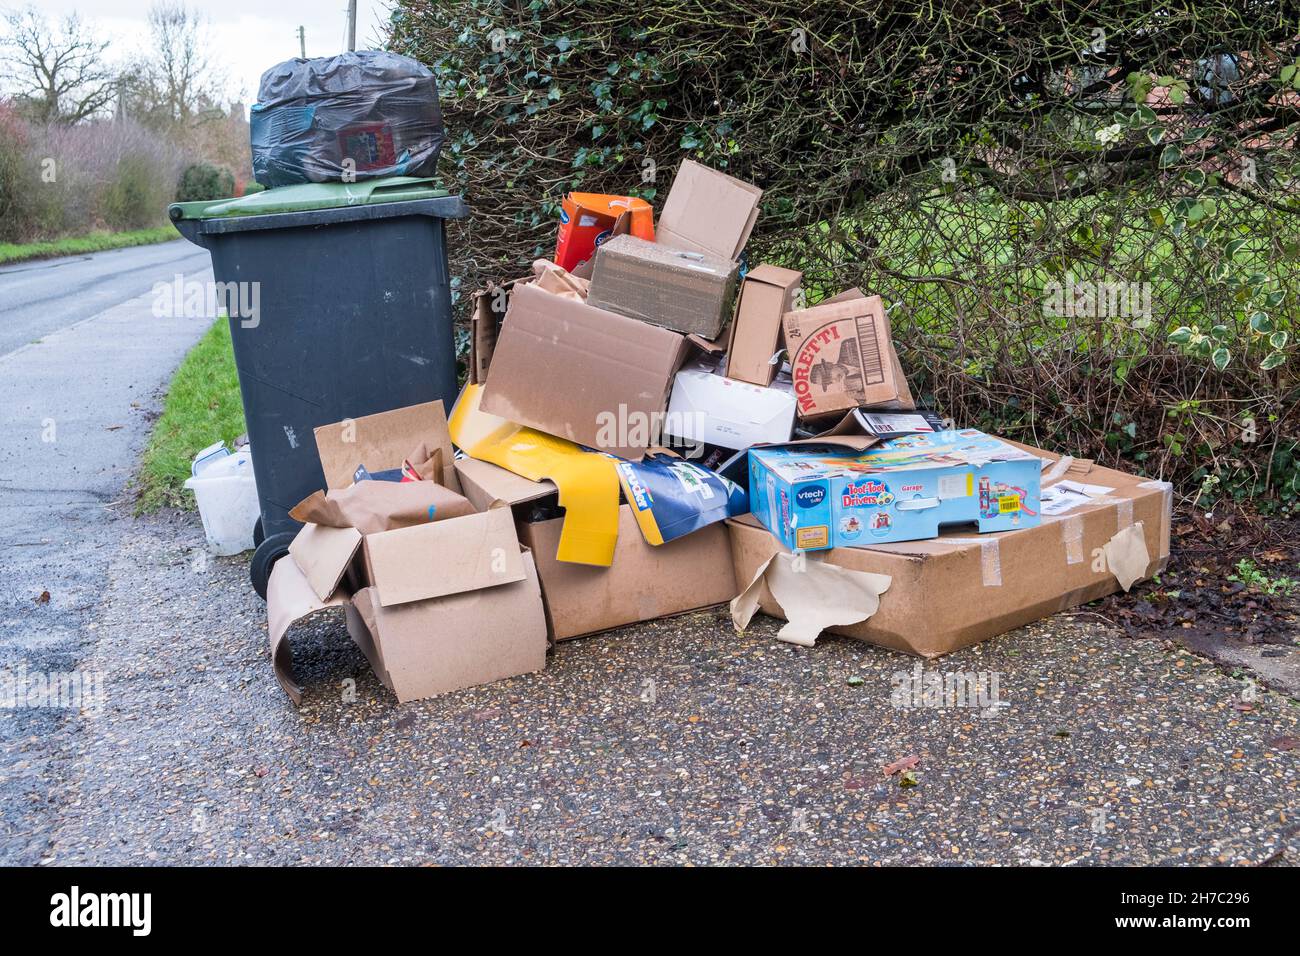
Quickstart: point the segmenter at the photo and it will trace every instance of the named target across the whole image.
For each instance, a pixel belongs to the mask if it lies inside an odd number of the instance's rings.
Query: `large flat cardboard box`
[[[712,339],[720,333],[729,315],[738,268],[733,260],[691,250],[673,249],[629,235],[622,235],[609,240],[601,246],[596,258],[587,303],[657,326]]]
[[[741,284],[728,344],[724,373],[727,377],[762,386],[770,386],[780,367],[780,362],[772,362],[782,345],[782,317],[793,309],[801,288],[802,272],[763,263],[747,274]]]
[[[620,506],[618,540],[612,566],[600,568],[554,560],[563,519],[518,524],[520,535],[536,559],[552,639],[563,640],[724,603],[736,595],[736,585],[728,532],[723,524],[714,524],[662,545],[652,547],[644,539],[630,505]]]
[[[276,563],[267,588],[267,604],[271,649],[276,678],[295,703],[301,702],[302,689],[292,675],[292,657],[286,635],[291,624],[331,607],[345,608],[350,635],[366,655],[380,680],[403,702],[543,669],[547,645],[545,619],[533,557],[520,546],[510,509],[493,501],[485,511],[439,521],[363,535],[359,530],[306,523],[290,545],[290,555]],[[324,471],[331,489],[347,486],[357,454],[378,471],[394,467],[420,442],[445,449],[444,459],[451,467],[450,480],[460,487],[452,461],[446,421],[440,401],[315,429]]]
[[[1162,569],[1168,561],[1172,495],[1169,483],[1149,480],[1094,465],[1082,479],[1094,492],[1103,487],[1107,492],[1061,514],[1045,515],[1040,526],[979,536],[968,529],[945,532],[933,540],[896,543],[866,548],[838,548],[803,555],[803,561],[821,561],[852,570],[891,576],[874,614],[860,623],[829,628],[830,632],[928,658],[937,657],[1121,589],[1121,584],[1107,557],[1107,547],[1120,533],[1140,539],[1149,559],[1139,575],[1147,578]],[[772,556],[788,551],[750,515],[728,521],[738,584],[744,589]],[[759,609],[779,619],[785,615],[763,583]],[[1060,457],[1035,449],[1028,449],[1055,462]]]
[[[484,411],[570,441],[625,458],[639,460],[650,446],[662,443],[659,438],[673,376],[684,360],[689,346],[684,335],[542,290],[531,283],[513,288],[506,317],[492,355],[481,406]]]

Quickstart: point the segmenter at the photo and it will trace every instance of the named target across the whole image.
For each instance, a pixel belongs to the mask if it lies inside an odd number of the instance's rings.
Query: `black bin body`
[[[318,426],[439,399],[449,411],[457,395],[457,377],[444,220],[469,214],[460,197],[446,197],[263,215],[174,220],[184,237],[210,251],[216,283],[258,283],[258,315],[230,315],[231,333],[260,502],[263,539],[301,527],[287,512],[302,499],[325,486],[312,429]]]

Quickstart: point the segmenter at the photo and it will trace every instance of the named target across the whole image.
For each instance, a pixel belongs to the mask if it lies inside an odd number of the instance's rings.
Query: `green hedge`
[[[519,274],[532,257],[551,254],[560,197],[571,188],[662,197],[680,160],[688,156],[755,182],[767,191],[748,257],[802,268],[814,298],[855,284],[885,296],[914,389],[954,418],[1053,447],[1130,462],[1152,475],[1181,478],[1187,494],[1253,496],[1266,506],[1293,504],[1300,489],[1295,447],[1294,323],[1300,238],[1295,152],[1300,44],[1295,21],[1273,3],[1028,2],[1016,5],[848,2],[747,4],[687,2],[400,0],[392,16],[390,46],[429,63],[438,74],[449,138],[443,167],[466,194],[475,215],[453,238],[453,269],[465,286]],[[1064,308],[1062,290],[1080,295]]]

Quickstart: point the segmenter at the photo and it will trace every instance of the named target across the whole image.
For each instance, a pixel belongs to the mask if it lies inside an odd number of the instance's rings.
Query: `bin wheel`
[[[256,520],[252,534],[255,547],[260,546],[265,539],[265,531],[264,533],[262,518],[259,516]]]
[[[273,535],[261,542],[256,549],[250,564],[250,579],[257,594],[265,601],[267,591],[267,587],[273,566],[281,558],[288,554],[290,544],[295,536],[295,532],[282,532]]]

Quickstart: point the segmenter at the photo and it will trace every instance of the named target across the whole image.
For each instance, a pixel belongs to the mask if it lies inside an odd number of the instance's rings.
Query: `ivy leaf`
[[[1169,335],[1168,340],[1170,343],[1178,345],[1185,345],[1191,340],[1192,330],[1186,326],[1180,326]]]
[[[1164,130],[1158,127],[1153,127],[1147,130],[1147,138],[1152,145],[1159,145],[1163,138],[1164,134]]]
[[[1268,371],[1281,366],[1287,357],[1281,352],[1272,352],[1262,360],[1259,366],[1261,370]]]
[[[1269,343],[1274,349],[1279,350],[1284,349],[1288,341],[1288,332],[1283,329],[1273,333],[1269,338]]]
[[[1159,164],[1160,168],[1167,168],[1174,165],[1180,161],[1182,157],[1181,151],[1176,146],[1170,145],[1165,148],[1162,152],[1159,159]]]
[[[1260,334],[1267,334],[1273,331],[1274,326],[1270,317],[1267,313],[1260,311],[1255,311],[1249,318],[1249,323],[1252,330]]]
[[[561,53],[566,52],[572,47],[572,41],[565,37],[560,37],[555,42],[555,46]]]
[[[1227,348],[1221,347],[1213,351],[1211,358],[1213,364],[1218,371],[1223,371],[1230,362],[1231,354]]]

